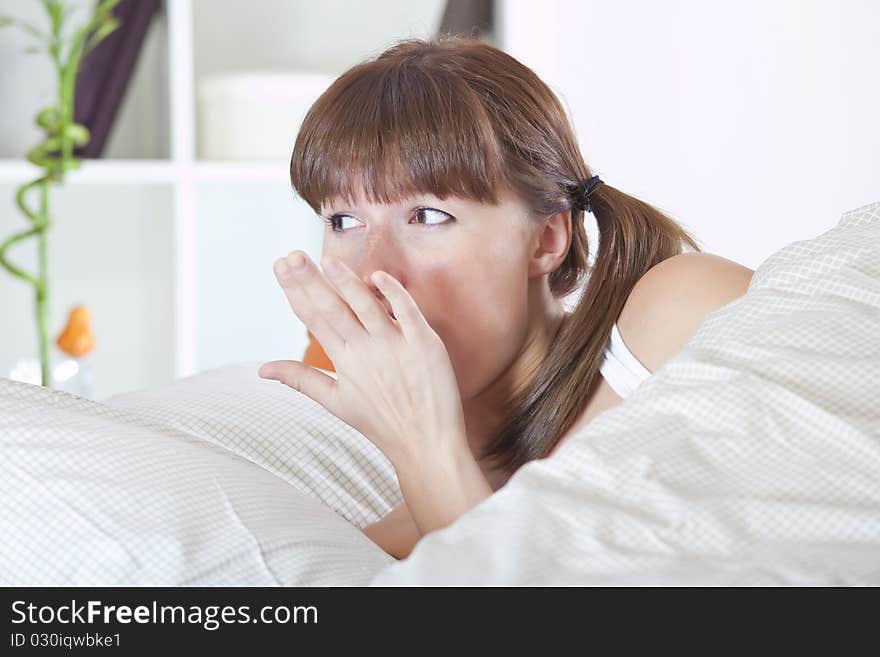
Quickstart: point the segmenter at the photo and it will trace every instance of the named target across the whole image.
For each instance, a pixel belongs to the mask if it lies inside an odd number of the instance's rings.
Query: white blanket
[[[372,581],[376,585],[766,585],[880,584],[880,202],[846,213],[837,227],[816,239],[787,246],[759,267],[745,296],[708,316],[685,348],[622,404],[608,411],[567,441],[553,457],[522,466],[505,487],[445,529],[426,536],[406,561],[389,566]]]

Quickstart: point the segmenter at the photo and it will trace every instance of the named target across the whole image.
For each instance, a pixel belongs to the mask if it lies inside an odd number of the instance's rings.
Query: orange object
[[[74,358],[78,358],[87,354],[94,348],[94,339],[90,325],[90,314],[86,306],[76,306],[70,312],[67,325],[58,337],[56,343],[63,352]]]
[[[334,366],[312,333],[308,330],[309,343],[306,349],[302,362],[312,367],[335,372]]]

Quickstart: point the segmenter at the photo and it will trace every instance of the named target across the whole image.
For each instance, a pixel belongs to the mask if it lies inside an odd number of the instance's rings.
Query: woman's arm
[[[654,266],[639,279],[629,296],[617,322],[621,336],[632,353],[652,372],[660,368],[666,361],[679,352],[696,330],[706,315],[737,299],[747,291],[753,271],[737,263],[713,254],[695,252],[674,256]]]
[[[406,459],[395,464],[400,487],[413,520],[422,535],[447,526],[467,511],[492,494],[491,486],[467,445],[463,437],[443,442],[442,447],[431,452],[423,451],[408,453]]]
[[[404,559],[409,555],[422,536],[411,516],[405,502],[402,502],[377,522],[362,529],[363,533],[386,552],[397,559]]]
[[[407,467],[397,467],[398,480],[405,500],[380,520],[362,530],[367,537],[392,556],[398,559],[406,558],[421,538],[429,532],[446,527],[471,508],[492,494],[493,489],[469,450],[450,458],[442,458],[439,452],[420,468],[415,462],[407,462]]]
[[[362,529],[368,538],[396,559],[405,559],[425,534],[415,522],[405,499],[385,515],[382,519]],[[468,489],[466,481],[458,478],[456,486],[457,494],[451,496],[448,483],[440,489],[441,493],[433,492],[434,507],[446,512],[447,524],[506,484],[511,475],[495,471],[487,475],[480,468],[480,474],[472,473],[471,492],[470,497],[465,496]],[[464,502],[458,507],[449,507],[447,500],[451,499],[464,498]]]

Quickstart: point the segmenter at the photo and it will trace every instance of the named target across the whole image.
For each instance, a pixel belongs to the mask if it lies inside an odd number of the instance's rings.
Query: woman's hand
[[[393,317],[373,292],[342,261],[327,258],[323,262],[323,275],[302,251],[295,251],[275,262],[275,272],[293,311],[317,339],[336,368],[337,380],[299,361],[274,361],[263,364],[259,376],[280,381],[313,399],[373,442],[400,472],[424,467],[425,463],[461,462],[462,458],[473,458],[467,442],[463,410],[457,381],[444,343],[424,318],[417,305],[402,284],[385,272],[372,272],[371,279],[390,305]]]

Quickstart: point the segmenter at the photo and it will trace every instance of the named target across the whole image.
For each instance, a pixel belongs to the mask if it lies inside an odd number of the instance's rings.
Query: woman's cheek
[[[443,341],[451,360],[463,399],[473,397],[499,375],[515,356],[517,340],[521,340],[519,327],[526,324],[517,308],[525,302],[517,298],[519,290],[506,289],[503,278],[497,282],[486,272],[472,272],[464,277],[462,267],[436,267],[418,278],[417,292],[411,292],[427,321]]]

